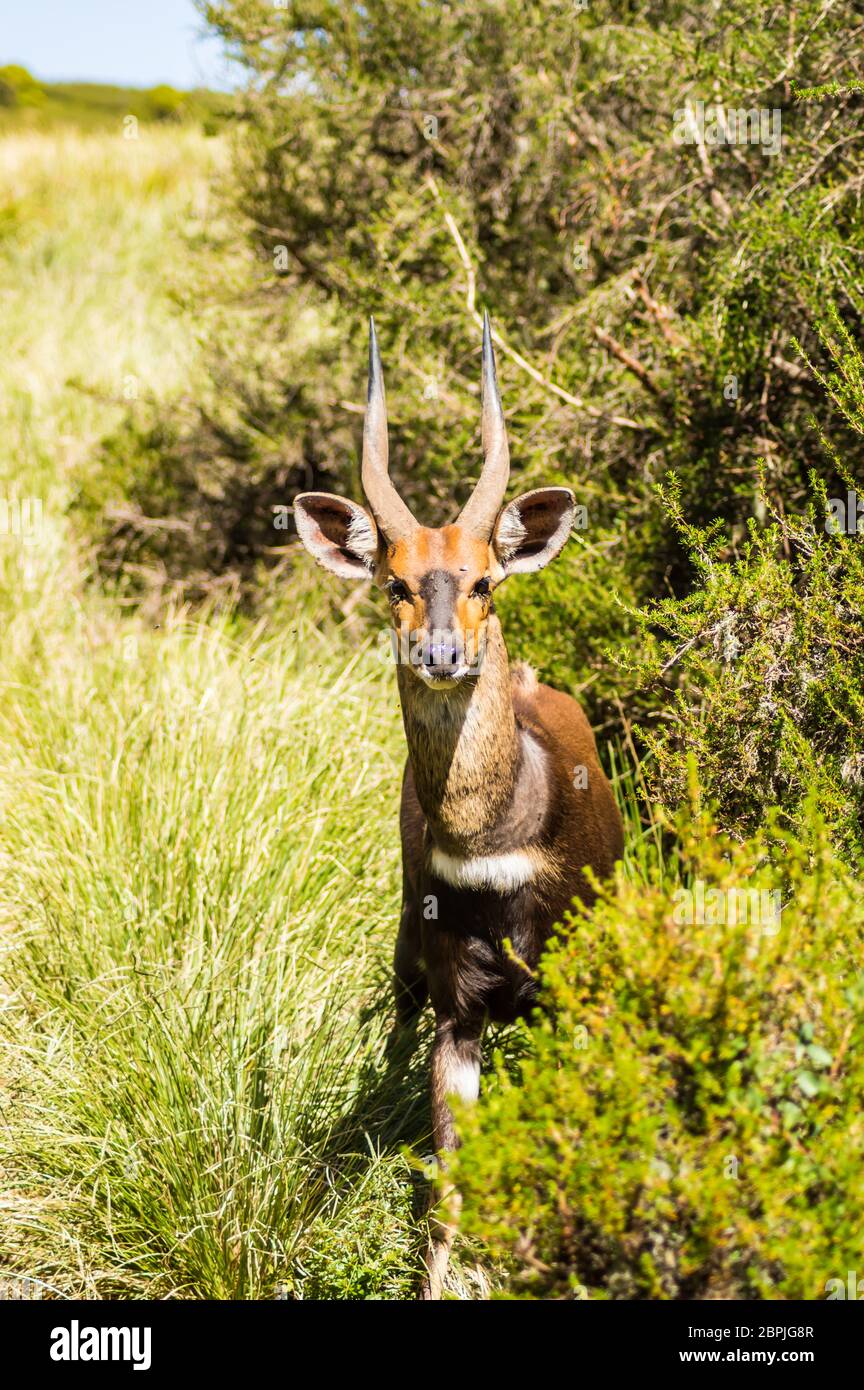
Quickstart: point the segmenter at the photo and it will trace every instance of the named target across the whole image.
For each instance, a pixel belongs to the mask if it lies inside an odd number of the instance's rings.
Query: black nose
[[[432,642],[425,646],[423,652],[423,663],[425,668],[430,675],[444,676],[451,675],[458,667],[460,663],[460,653],[458,647],[451,640],[444,642]]]

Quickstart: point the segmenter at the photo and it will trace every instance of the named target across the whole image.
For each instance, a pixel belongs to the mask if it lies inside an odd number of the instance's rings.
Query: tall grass
[[[398,744],[385,673],[366,649],[347,659],[300,618],[292,635],[234,637],[222,626],[172,622],[156,635],[117,634],[94,646],[81,634],[71,660],[8,693],[0,723],[3,773],[7,1000],[1,1023],[11,1076],[3,1159],[23,1194],[6,1209],[7,1236],[26,1270],[63,1289],[261,1298],[283,1284],[298,1293],[341,1239],[342,1211],[364,1246],[355,1263],[370,1270],[350,1291],[395,1293],[411,1267],[410,1182],[396,1142],[422,1130],[422,1085],[388,1073],[383,1063],[387,965],[396,913]],[[393,1256],[404,1256],[394,1285]]]
[[[126,373],[158,398],[194,384],[197,320],[171,307],[172,276],[194,251],[218,148],[190,132],[170,132],[129,147],[110,137],[22,136],[0,143],[0,297],[10,351],[2,362],[3,496],[41,500],[43,524],[29,545],[13,534],[0,537],[0,757],[3,1097],[0,1160],[5,1186],[0,1214],[0,1268],[36,1278],[61,1295],[124,1293],[213,1297],[395,1295],[408,1286],[418,1250],[410,1174],[399,1144],[423,1133],[423,1084],[415,1063],[383,1066],[387,966],[396,911],[397,710],[392,686],[375,654],[327,639],[303,611],[269,634],[176,614],[152,631],[93,594],[65,521],[69,471],[114,422]]]

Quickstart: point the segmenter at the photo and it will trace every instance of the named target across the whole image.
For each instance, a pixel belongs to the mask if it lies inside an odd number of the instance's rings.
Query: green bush
[[[781,835],[784,851],[769,858],[761,836],[739,845],[722,838],[705,814],[679,823],[682,888],[656,874],[651,884],[623,882],[604,890],[591,918],[576,918],[542,967],[552,1017],[531,1029],[532,1050],[516,1080],[501,1066],[488,1095],[460,1118],[465,1139],[455,1169],[465,1199],[464,1226],[508,1264],[504,1298],[824,1298],[828,1281],[860,1267],[860,1211],[864,1193],[864,1123],[859,1102],[864,1081],[864,918],[859,885],[833,854],[814,810],[806,840]],[[779,921],[763,900],[761,921],[729,909],[730,889],[781,894]],[[705,908],[700,923],[696,895],[701,882]]]
[[[21,107],[39,107],[44,103],[45,95],[41,86],[26,69],[18,65],[0,66],[0,107],[16,108]]]
[[[752,522],[750,538],[733,561],[717,560],[709,537],[683,525],[700,578],[687,598],[662,600],[638,617],[644,634],[631,663],[638,680],[663,692],[663,720],[641,731],[654,760],[651,769],[653,791],[668,810],[682,804],[686,790],[688,757],[695,755],[706,792],[716,801],[721,825],[740,834],[751,832],[762,822],[766,805],[781,804],[788,823],[799,824],[809,795],[816,794],[838,844],[852,849],[862,843],[862,788],[864,784],[864,688],[864,548],[858,535],[825,534],[824,518],[806,521],[779,518],[762,531]]]
[[[186,95],[170,86],[162,84],[149,90],[147,95],[150,108],[154,119],[159,120],[176,121],[182,119],[186,102]]]
[[[645,710],[655,701],[663,716],[641,732],[652,755],[652,790],[669,811],[684,801],[689,756],[697,759],[702,787],[716,804],[721,825],[744,835],[760,824],[766,805],[782,805],[787,822],[796,825],[809,796],[815,794],[837,844],[853,854],[862,843],[862,788],[864,784],[864,635],[860,617],[864,604],[864,552],[854,470],[823,435],[822,443],[841,484],[829,498],[825,482],[812,475],[813,500],[802,517],[790,517],[772,509],[764,470],[757,496],[764,521],[750,520],[745,537],[730,556],[722,525],[699,529],[689,524],[682,512],[680,483],[675,479],[660,493],[691,561],[696,581],[686,596],[659,600],[635,615],[641,639],[619,653],[630,682],[641,688]],[[854,434],[864,435],[864,358],[835,310],[816,329],[834,366],[818,379]]]
[[[770,493],[792,511],[806,502],[808,468],[825,465],[807,417],[844,431],[842,418],[797,357],[793,337],[820,362],[824,358],[814,322],[830,297],[850,322],[857,316],[850,258],[863,248],[854,156],[863,106],[855,91],[834,90],[819,101],[796,101],[793,82],[855,81],[864,71],[846,32],[855,7],[843,2],[823,16],[819,0],[797,8],[793,64],[788,22],[756,26],[744,0],[723,9],[643,0],[622,7],[597,0],[584,10],[567,0],[496,0],[476,6],[381,0],[360,8],[290,2],[275,11],[268,0],[222,0],[201,6],[255,79],[245,98],[241,203],[273,302],[270,332],[285,332],[298,293],[339,325],[327,351],[300,367],[302,389],[348,364],[352,401],[361,401],[367,313],[375,312],[387,371],[395,474],[422,515],[438,518],[464,496],[477,469],[479,309],[487,304],[503,341],[498,352],[519,482],[569,481],[591,509],[591,540],[619,521],[641,541],[609,554],[610,577],[626,564],[645,595],[687,586],[690,570],[652,489],[670,467],[680,472],[689,519],[743,525],[755,510],[758,453],[771,452]],[[756,106],[782,122],[782,148],[772,156],[758,141],[708,147],[675,138],[684,104],[718,96],[730,108]],[[346,486],[354,479],[353,459],[346,453],[334,466]],[[330,426],[340,453],[345,417],[336,411]]]

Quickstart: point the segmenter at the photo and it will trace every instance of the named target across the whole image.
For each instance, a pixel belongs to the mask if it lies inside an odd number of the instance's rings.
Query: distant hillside
[[[0,68],[0,130],[27,127],[41,128],[63,124],[86,128],[101,129],[120,124],[124,117],[131,115],[142,121],[177,122],[193,122],[204,126],[205,130],[215,130],[231,113],[232,105],[230,96],[205,89],[182,92],[166,85],[159,85],[150,89],[139,89],[84,82],[66,83],[44,83],[35,78],[23,67],[11,65]]]

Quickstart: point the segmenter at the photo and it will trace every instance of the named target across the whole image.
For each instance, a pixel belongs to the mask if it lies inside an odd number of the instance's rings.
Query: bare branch
[[[652,430],[653,426],[601,410],[548,379],[531,363],[507,343],[498,330],[493,328],[492,335],[495,345],[508,357],[542,387],[576,409],[595,419],[607,421],[620,427],[640,431]],[[466,297],[466,308],[478,327],[482,329],[482,319],[476,308],[476,277],[463,239],[454,218],[444,207],[441,194],[433,175],[427,174],[426,183],[442,208],[443,217],[456,246],[460,258],[468,273],[468,283]]]
[[[593,324],[592,330],[598,342],[604,347],[618,360],[651,392],[658,398],[663,399],[663,393],[651,376],[647,368],[607,331]]]

